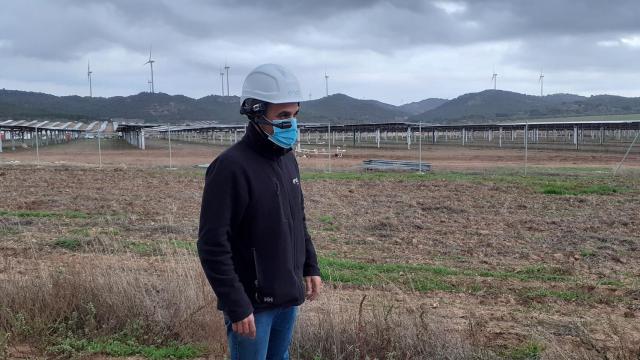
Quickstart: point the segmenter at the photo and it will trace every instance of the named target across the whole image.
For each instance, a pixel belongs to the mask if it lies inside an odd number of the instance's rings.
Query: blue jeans
[[[288,351],[294,329],[296,317],[298,310],[297,305],[292,307],[278,308],[259,312],[254,314],[256,330],[256,337],[253,339],[239,335],[232,330],[232,323],[225,314],[225,324],[227,333],[230,357],[231,360],[288,360],[290,355]]]

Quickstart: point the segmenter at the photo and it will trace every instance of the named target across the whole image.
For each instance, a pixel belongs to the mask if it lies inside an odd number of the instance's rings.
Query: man
[[[315,250],[306,226],[303,195],[301,191],[299,169],[292,149],[297,139],[297,116],[302,96],[297,79],[291,72],[279,65],[265,64],[254,69],[246,78],[243,85],[240,112],[249,118],[245,136],[237,143],[219,155],[207,169],[201,211],[198,245],[198,252],[204,272],[218,299],[218,309],[224,313],[231,359],[289,359],[288,352],[298,308],[306,299],[315,300],[322,288]]]

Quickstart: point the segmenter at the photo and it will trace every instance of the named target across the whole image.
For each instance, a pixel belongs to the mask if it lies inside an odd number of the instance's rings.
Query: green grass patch
[[[454,172],[425,173],[423,174],[407,172],[345,172],[340,171],[331,173],[321,172],[305,172],[301,174],[301,179],[304,181],[341,180],[346,181],[384,181],[388,180],[395,181],[427,181],[440,180],[463,181],[469,181],[480,178],[480,175],[470,173]]]
[[[511,279],[523,281],[564,282],[571,282],[575,279],[562,269],[557,267],[551,267],[543,265],[535,265],[513,270],[467,270],[461,271],[461,275],[470,276],[503,279]]]
[[[622,180],[618,181],[614,181],[609,177],[588,174],[580,175],[557,175],[539,175],[529,176],[505,175],[487,176],[481,181],[491,183],[523,186],[536,192],[549,195],[608,195],[625,192],[630,190],[629,185],[637,189],[638,183],[622,185]]]
[[[540,298],[552,298],[569,302],[574,302],[579,301],[584,302],[593,301],[593,296],[585,292],[577,290],[555,290],[540,288],[542,289],[531,289],[526,291],[523,295],[526,298],[533,300]]]
[[[533,341],[532,341],[514,348],[506,352],[504,355],[507,359],[514,360],[535,360],[540,359],[544,350],[544,346],[543,345]]]
[[[574,175],[595,177],[599,178],[610,177],[612,173],[612,169],[609,167],[580,167],[570,166],[556,167],[534,166],[528,166],[528,175],[561,176]],[[515,170],[521,172],[522,168]]]
[[[142,356],[148,359],[190,359],[202,356],[206,352],[204,347],[187,344],[170,343],[164,346],[150,345],[143,345],[132,339],[105,338],[93,340],[87,339],[79,339],[72,337],[60,340],[54,345],[48,348],[48,352],[56,355],[72,357],[79,355],[90,354],[102,354],[110,356],[119,357]]]
[[[620,187],[604,184],[585,185],[573,182],[556,182],[543,185],[539,188],[539,192],[549,195],[589,195],[593,194],[598,195],[607,195],[619,193],[626,190]]]
[[[86,248],[89,243],[90,245],[92,240],[91,236],[91,232],[89,228],[83,227],[81,228],[76,228],[69,231],[68,235],[60,237],[53,241],[53,246],[71,251],[77,251],[82,248]]]
[[[455,286],[447,282],[443,277],[447,275],[455,275],[457,272],[444,267],[424,265],[390,264],[369,264],[348,260],[323,257],[319,257],[319,263],[323,278],[335,282],[364,286],[380,286],[388,283],[392,283],[420,291],[426,292],[434,290],[451,291],[456,290]]]
[[[195,241],[172,240],[171,240],[170,244],[177,249],[181,249],[186,250],[190,252],[194,252],[194,254],[197,250],[197,246]]]
[[[16,211],[0,210],[0,217],[8,217],[31,218],[87,218],[90,216],[86,213],[75,211],[54,212],[44,211],[32,211],[20,210]]]
[[[74,228],[76,229],[72,229],[69,233],[75,236],[87,237],[91,236],[90,229],[86,228]]]
[[[123,244],[125,249],[134,253],[138,255],[147,256],[161,253],[157,245],[143,242],[135,241],[127,241]]]
[[[82,244],[80,240],[75,238],[66,237],[63,237],[56,239],[53,243],[54,246],[65,249],[71,251],[75,251],[79,250],[82,246]]]
[[[579,172],[580,168],[569,168],[564,172],[563,168],[549,169],[548,173],[543,172],[539,174],[527,176],[500,168],[495,168],[492,173],[456,172],[443,171],[439,172],[431,172],[423,174],[413,173],[379,172],[306,172],[301,175],[303,181],[320,181],[324,180],[341,181],[398,181],[421,182],[439,181],[468,182],[489,185],[521,186],[536,192],[551,195],[608,195],[640,189],[640,185],[635,179],[611,179],[610,175],[590,169]]]
[[[319,217],[319,221],[322,223],[327,224],[334,224],[335,220],[331,215],[323,215]]]
[[[574,278],[565,274],[563,270],[559,268],[543,266],[537,266],[509,271],[462,269],[458,269],[441,266],[421,264],[394,264],[386,263],[382,264],[366,263],[332,257],[322,257],[318,259],[323,278],[330,281],[363,286],[380,286],[390,282],[404,287],[426,292],[433,290],[452,291],[462,291],[477,292],[486,290],[478,285],[463,287],[456,285],[456,278],[482,278],[513,279],[523,281],[572,282]]]
[[[333,224],[329,224],[322,227],[322,230],[325,231],[337,231],[338,229],[338,227],[337,226]]]
[[[608,286],[617,287],[624,287],[624,282],[618,280],[608,279],[604,279],[599,281],[598,280],[598,285]]]
[[[338,227],[333,216],[329,215],[323,215],[319,217],[319,221],[323,224],[322,229],[324,231],[334,231],[338,230]]]
[[[80,218],[85,219],[89,217],[89,215],[85,213],[77,211],[66,211],[62,212],[62,217],[71,218]]]
[[[585,258],[591,257],[595,257],[596,255],[595,251],[590,249],[582,249],[580,253],[581,256]]]

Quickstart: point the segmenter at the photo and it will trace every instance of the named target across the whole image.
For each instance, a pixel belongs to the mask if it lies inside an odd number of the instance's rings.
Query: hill
[[[409,121],[433,123],[477,123],[534,118],[583,116],[588,115],[611,115],[640,113],[640,98],[629,98],[617,96],[605,95],[586,97],[569,94],[554,94],[541,97],[500,90],[486,90],[481,92],[465,94],[447,102],[438,107],[410,117]]]
[[[207,96],[197,100],[181,95],[170,95],[162,93],[142,93],[125,97],[119,96],[107,98],[97,97],[64,96],[60,97],[41,93],[17,91],[13,90],[0,90],[0,118],[61,118],[77,120],[90,120],[116,118],[144,119],[149,122],[217,121],[222,122],[237,122],[242,120],[237,110],[238,97]]]
[[[440,106],[448,101],[447,99],[435,98],[431,98],[423,100],[406,104],[399,106],[400,109],[410,114],[415,115],[422,113]]]
[[[76,120],[90,120],[116,118],[141,119],[153,123],[182,123],[192,121],[216,121],[220,123],[239,123],[247,120],[239,114],[239,98],[235,96],[223,96],[211,95],[198,99],[194,99],[181,95],[170,95],[162,93],[142,93],[125,97],[119,96],[107,98],[96,97],[64,96],[60,97],[48,94],[10,90],[0,90],[0,118],[28,119],[33,118],[58,118]],[[306,122],[330,122],[334,123],[347,122],[378,122],[404,120],[410,115],[395,106],[374,100],[359,100],[343,94],[336,94],[321,99],[304,102],[300,118]]]
[[[395,106],[374,100],[362,100],[353,98],[343,94],[334,94],[320,99],[304,102],[302,106],[303,111],[301,112],[300,119],[305,122],[336,123],[353,123],[376,122],[404,121],[410,114],[401,110]]]
[[[417,102],[396,106],[375,100],[361,100],[342,94],[336,94],[314,100],[303,102],[299,120],[308,123],[354,123],[403,121],[433,123],[477,123],[513,120],[599,115],[619,115],[640,113],[640,99],[609,95],[601,95],[586,97],[570,94],[554,94],[541,97],[500,90],[486,90],[475,93],[469,93],[448,101],[444,99],[427,99]],[[239,98],[235,96],[223,96],[211,95],[196,99],[181,95],[141,93],[129,96],[103,97],[57,96],[47,94],[3,89],[0,93],[0,119],[61,119],[93,121],[113,118],[140,119],[152,123],[183,123],[193,121],[216,121],[222,124],[234,124],[246,121],[239,113]]]

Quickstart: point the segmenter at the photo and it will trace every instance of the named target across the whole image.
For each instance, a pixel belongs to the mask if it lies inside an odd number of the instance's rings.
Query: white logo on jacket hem
[[[299,179],[297,178],[295,178],[291,181],[294,183],[292,184],[299,185]]]

